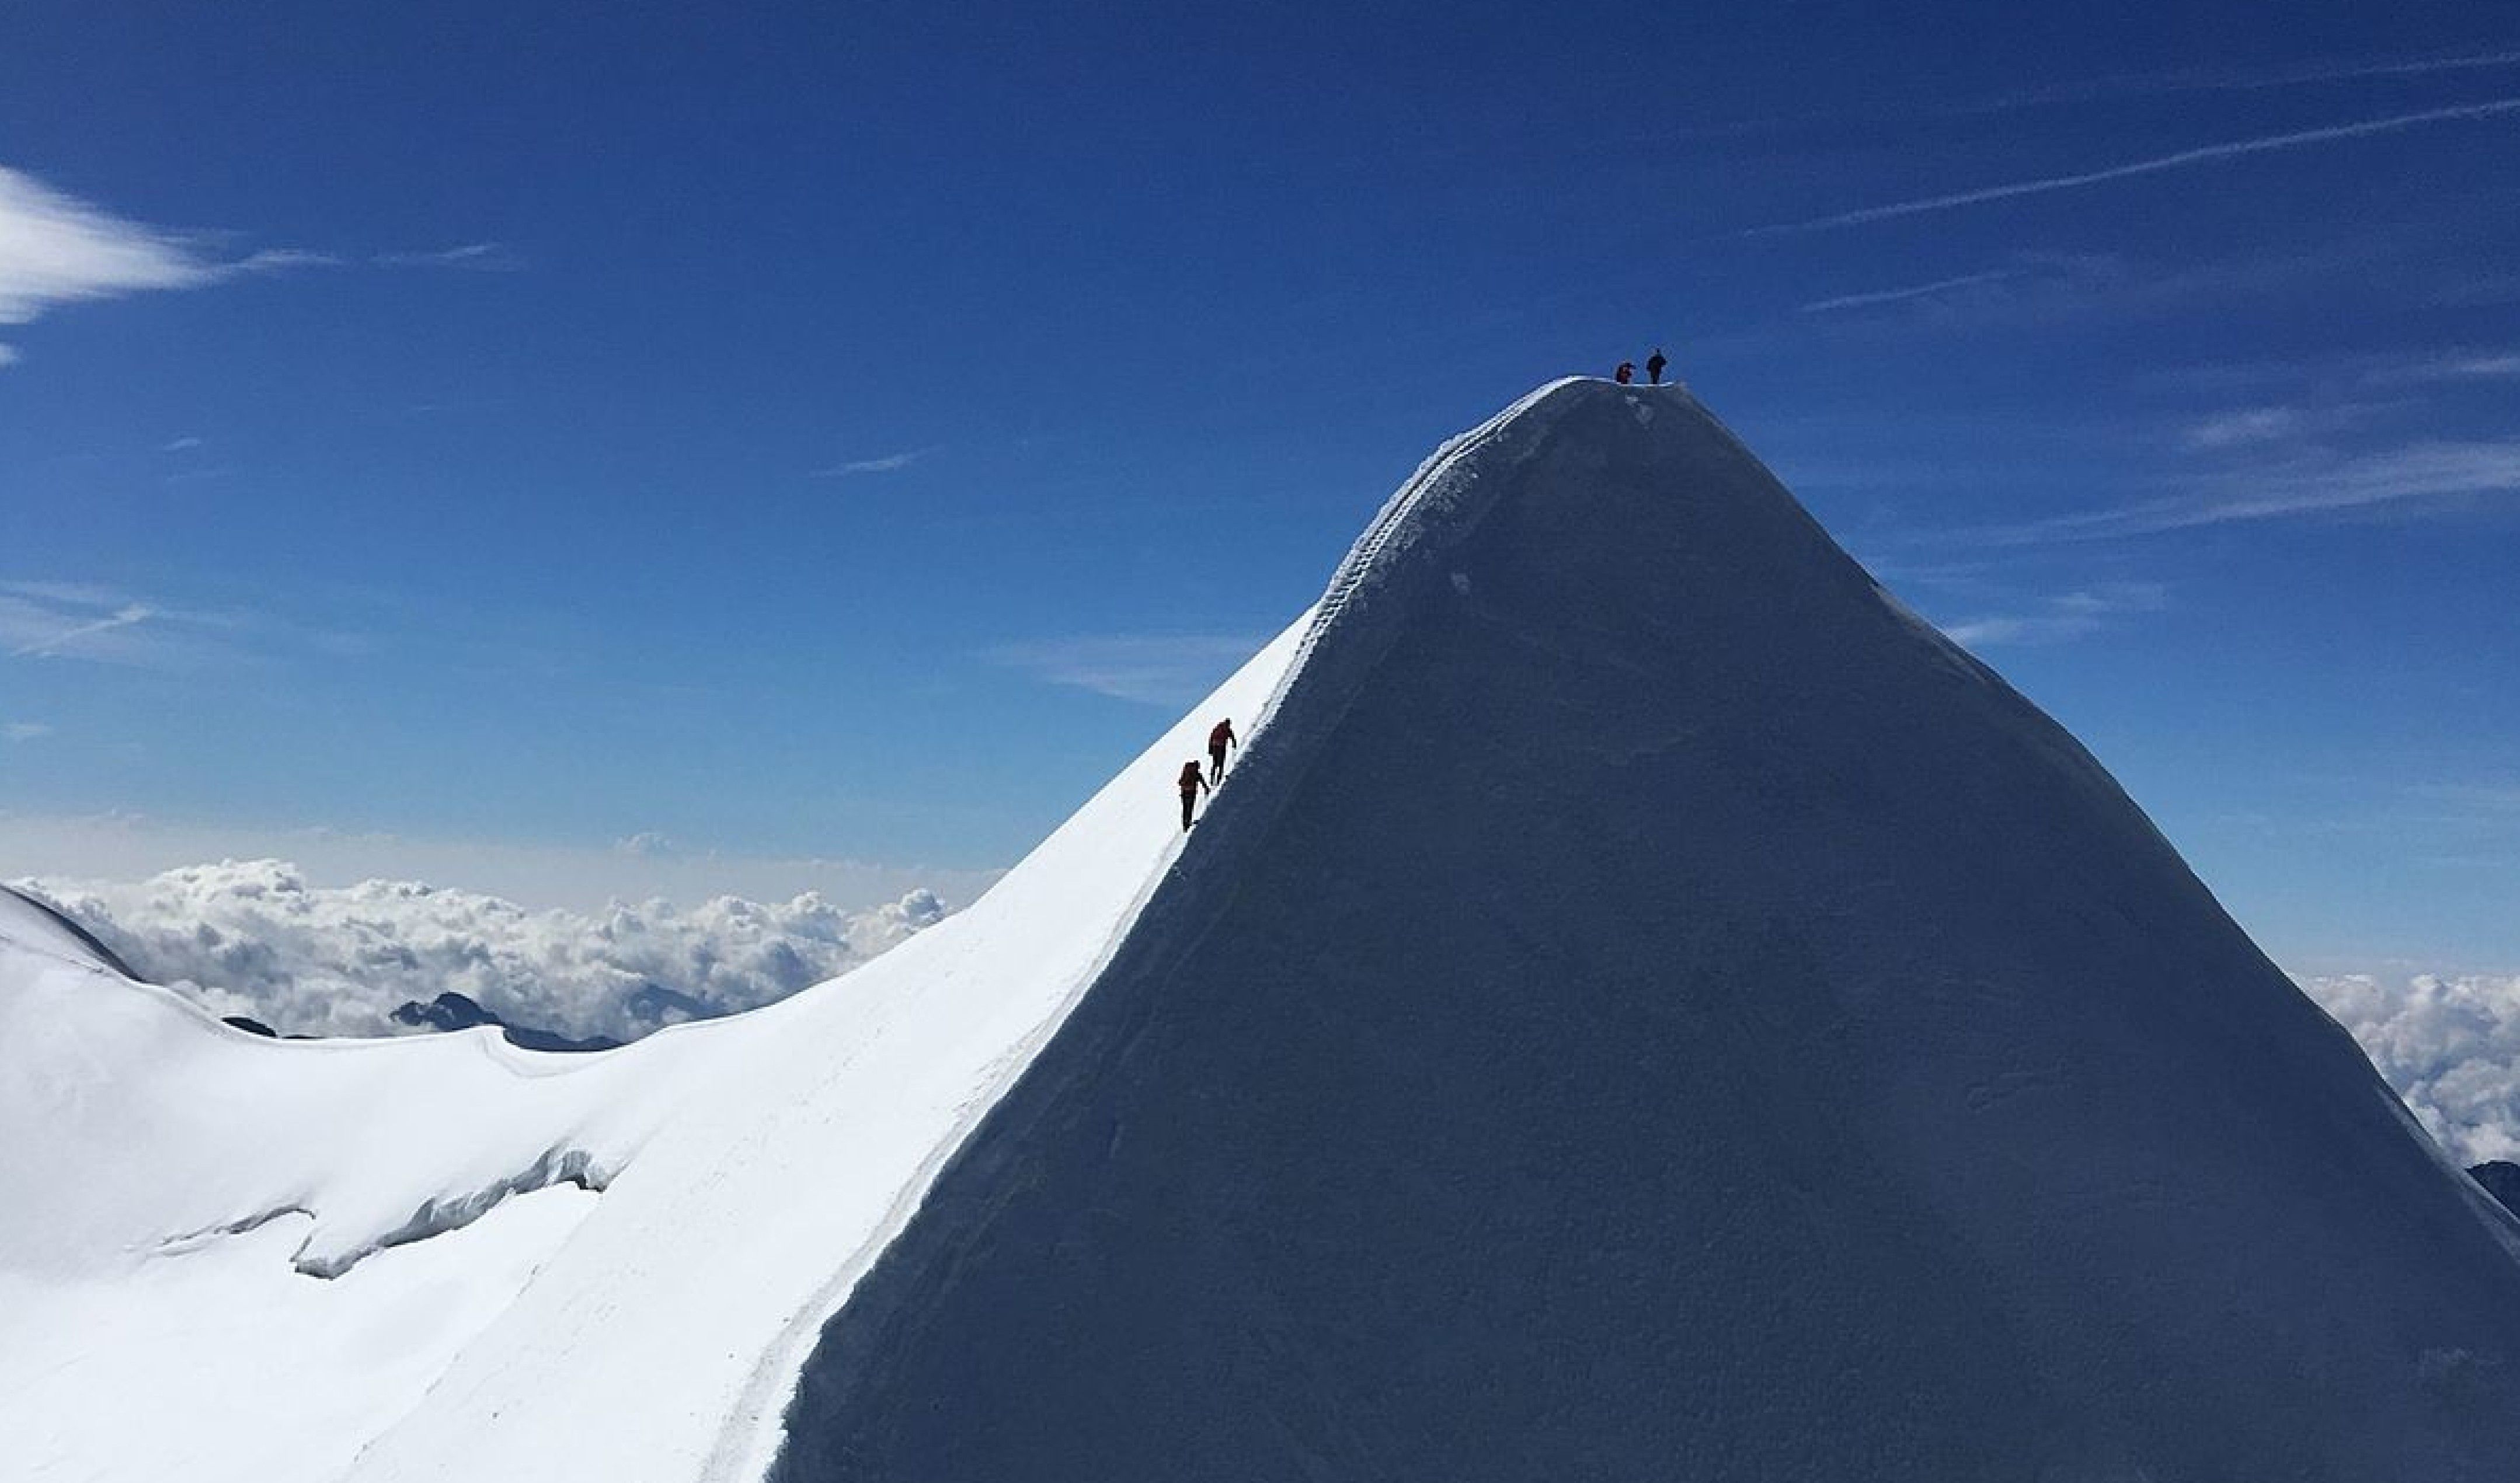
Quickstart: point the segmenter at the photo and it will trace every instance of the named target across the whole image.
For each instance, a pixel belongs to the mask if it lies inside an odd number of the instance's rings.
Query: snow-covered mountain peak
[[[378,1483],[454,1478],[1090,1480],[1254,1474],[1484,1481],[1565,1475],[1912,1479],[2511,1478],[2520,1425],[2520,1228],[2428,1145],[2351,1043],[2268,964],[2097,763],[2049,719],[1880,589],[1686,389],[1553,382],[1444,448],[1381,510],[1310,612],[1148,748],[979,902],[859,970],[770,1008],[582,1056],[537,1056],[480,1030],[433,1041],[281,1045],[233,1032],[0,918],[0,1112],[44,1136],[0,1146],[0,1436],[30,1439],[38,1476]],[[1223,715],[1248,744],[1185,842],[1171,782]]]
[[[2035,706],[1887,596],[1686,390],[1555,382],[1437,456],[1377,519],[1331,586],[1263,739],[1073,1016],[991,1113],[822,1338],[789,1416],[779,1480],[1170,1477],[1202,1457],[1247,1471],[1459,1480],[1564,1474],[1910,1478],[2510,1477],[2520,1427],[2520,1234],[2416,1130],[2353,1044],[2264,959],[2099,764]]]

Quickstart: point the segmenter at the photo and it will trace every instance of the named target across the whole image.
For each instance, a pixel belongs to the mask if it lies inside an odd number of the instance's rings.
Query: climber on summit
[[[1210,760],[1208,775],[1211,783],[1221,783],[1225,770],[1228,747],[1239,745],[1229,717],[1217,723],[1211,730],[1208,737],[1208,753]]]
[[[1614,374],[1616,382],[1623,385],[1632,383],[1636,368],[1632,362],[1623,360],[1618,365]]]
[[[1196,759],[1185,763],[1179,778],[1179,787],[1182,811],[1182,828],[1187,832],[1192,826],[1195,801],[1199,793],[1210,788],[1207,781],[1202,775]]]
[[[1645,368],[1650,383],[1656,385],[1661,384],[1663,372],[1669,363],[1661,350],[1657,346],[1645,363]]]

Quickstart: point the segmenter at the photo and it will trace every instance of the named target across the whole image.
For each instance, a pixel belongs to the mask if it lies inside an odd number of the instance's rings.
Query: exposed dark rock
[[[690,1020],[719,1017],[726,1011],[705,1001],[651,981],[627,998],[624,1009],[634,1017],[648,1024],[658,1026]]]
[[[395,1022],[435,1032],[453,1032],[485,1025],[498,1027],[510,1043],[524,1049],[551,1052],[585,1052],[616,1048],[622,1042],[602,1036],[574,1040],[547,1030],[512,1025],[469,997],[452,991],[442,993],[426,1005],[414,1000],[397,1007],[389,1015]]]
[[[2520,1215],[2520,1163],[2497,1160],[2474,1166],[2468,1172],[2487,1191],[2516,1215]]]

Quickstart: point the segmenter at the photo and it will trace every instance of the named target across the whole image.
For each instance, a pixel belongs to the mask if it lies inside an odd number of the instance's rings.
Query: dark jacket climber
[[[1615,373],[1615,381],[1620,384],[1624,385],[1632,382],[1635,372],[1635,368],[1633,362],[1623,361],[1618,364]]]
[[[1646,361],[1645,368],[1650,382],[1657,385],[1661,383],[1662,375],[1669,362],[1658,347]]]
[[[1208,788],[1207,780],[1202,776],[1198,761],[1193,759],[1185,763],[1179,778],[1179,787],[1182,809],[1182,828],[1186,831],[1192,827],[1195,801],[1199,793]]]
[[[1225,770],[1228,748],[1239,744],[1232,726],[1231,719],[1227,718],[1216,724],[1209,733],[1207,745],[1210,761],[1208,776],[1212,782],[1221,782]]]

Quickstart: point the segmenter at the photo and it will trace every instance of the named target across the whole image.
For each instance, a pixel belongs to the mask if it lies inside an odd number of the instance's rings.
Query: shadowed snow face
[[[944,903],[922,887],[873,911],[847,911],[810,892],[779,904],[722,896],[686,910],[662,901],[614,905],[604,912],[529,911],[498,897],[409,881],[371,880],[345,888],[311,887],[288,862],[264,860],[188,867],[136,882],[28,881],[150,979],[176,988],[219,1015],[245,1014],[287,1034],[381,1035],[406,1032],[388,1017],[398,1005],[451,991],[471,997],[506,1019],[575,1036],[637,1037],[688,1012],[670,1007],[684,995],[713,1013],[752,1009],[855,967],[946,915]]]

